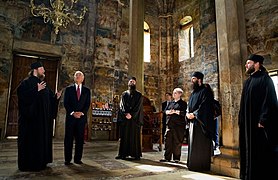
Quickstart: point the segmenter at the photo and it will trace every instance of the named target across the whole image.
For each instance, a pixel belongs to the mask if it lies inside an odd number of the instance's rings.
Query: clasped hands
[[[176,110],[172,109],[170,110],[166,110],[166,115],[177,114],[179,115],[180,114],[180,110]]]
[[[130,113],[127,113],[125,117],[127,118],[125,119],[131,119],[132,117]]]
[[[82,113],[84,112],[75,112],[74,111],[73,116],[78,119],[82,117],[81,116],[85,115]]]
[[[195,118],[195,115],[192,113],[186,113],[186,115],[187,119],[191,119],[191,120]]]

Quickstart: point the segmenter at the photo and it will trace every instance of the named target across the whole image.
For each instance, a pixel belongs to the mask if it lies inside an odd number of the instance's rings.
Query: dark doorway
[[[57,74],[58,63],[60,59],[61,58],[55,57],[33,56],[32,55],[20,54],[16,53],[18,54],[14,54],[13,59],[13,67],[11,85],[11,89],[9,103],[8,115],[7,126],[6,137],[11,136],[17,136],[18,130],[18,107],[17,88],[22,80],[26,78],[28,75],[29,70],[30,72],[30,64],[34,62],[38,61],[42,62],[45,69],[45,73],[46,77],[45,80],[50,87],[55,92],[57,82],[58,72]]]

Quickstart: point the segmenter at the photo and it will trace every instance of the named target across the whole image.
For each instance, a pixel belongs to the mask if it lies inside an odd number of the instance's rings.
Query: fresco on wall
[[[43,22],[38,18],[30,18],[30,20],[26,22],[23,26],[24,31],[22,35],[22,38],[25,39],[32,39],[39,40],[43,41],[50,42],[51,38],[51,32],[52,30],[50,25]]]
[[[56,35],[53,30],[53,25],[49,23],[44,23],[42,18],[30,17],[25,19],[24,19],[19,23],[17,27],[15,27],[15,36],[20,39],[26,39],[34,41],[46,42],[54,44],[60,40],[60,34]]]

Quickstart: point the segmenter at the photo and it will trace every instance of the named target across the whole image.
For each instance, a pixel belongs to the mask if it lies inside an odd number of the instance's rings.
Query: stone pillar
[[[175,85],[176,81],[175,80],[178,75],[177,76],[177,72],[174,67],[176,67],[173,65],[177,63],[173,61],[175,60],[172,58],[174,57],[173,44],[173,18],[171,14],[169,14],[165,17],[167,18],[166,21],[166,66],[167,71],[166,74],[167,74],[166,79],[166,87],[167,91],[172,92],[176,84]]]
[[[176,67],[175,63],[178,63],[174,61],[174,53],[173,42],[174,44],[173,35],[173,14],[171,13],[167,13],[167,15],[163,15],[163,14],[159,15],[159,22],[160,20],[159,27],[159,69],[160,73],[159,80],[159,84],[161,91],[161,97],[164,97],[165,93],[168,92],[172,92],[175,86],[176,82],[175,80],[178,75],[177,74],[177,70],[173,67]]]
[[[129,42],[129,47],[130,51],[129,52],[129,56],[128,75],[130,76],[134,76],[137,78],[137,82],[136,86],[138,90],[144,94],[144,59],[143,61],[144,55],[143,57],[144,50],[143,45],[144,47],[144,1],[142,0],[131,0],[130,3],[130,18],[129,37],[130,35]]]
[[[225,175],[239,178],[239,139],[238,116],[242,86],[243,78],[244,59],[246,58],[247,50],[245,32],[246,34],[245,26],[245,22],[243,6],[243,0],[229,1],[231,0],[215,0],[217,37],[218,49],[219,71],[220,96],[222,104],[222,130],[223,146],[221,149],[222,155],[213,158],[212,167],[212,171]]]

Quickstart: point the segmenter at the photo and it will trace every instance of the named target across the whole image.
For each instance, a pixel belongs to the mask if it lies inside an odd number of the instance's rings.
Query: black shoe
[[[75,164],[82,164],[84,163],[80,160],[78,161],[74,161]]]
[[[139,157],[135,157],[134,160],[140,160],[142,158]]]
[[[120,156],[116,156],[115,159],[119,159],[126,160],[126,157]]]
[[[161,159],[160,162],[170,162],[170,160],[165,159]]]
[[[122,159],[122,156],[116,156],[115,159]]]
[[[64,164],[68,166],[68,165],[72,165],[72,163],[67,161],[65,161]]]
[[[179,163],[179,160],[174,160],[175,163]]]

